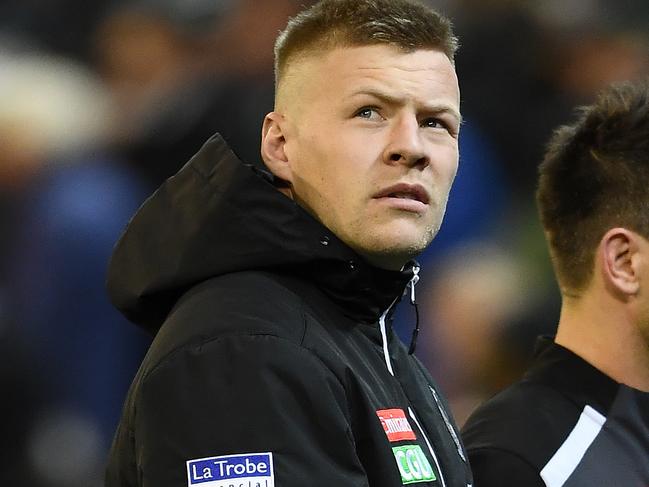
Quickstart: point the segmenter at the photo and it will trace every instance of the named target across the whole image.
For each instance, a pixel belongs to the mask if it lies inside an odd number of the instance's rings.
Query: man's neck
[[[616,381],[639,390],[649,392],[649,345],[632,319],[623,304],[614,301],[609,297],[600,297],[596,299],[592,296],[584,296],[576,300],[568,298],[564,299],[559,326],[555,341],[573,352]]]

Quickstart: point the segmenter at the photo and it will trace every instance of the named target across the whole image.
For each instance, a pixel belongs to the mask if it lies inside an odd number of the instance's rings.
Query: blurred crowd
[[[278,31],[308,0],[99,0],[91,3],[74,0],[5,0],[0,3],[0,321],[1,387],[0,485],[43,487],[99,487],[105,458],[126,390],[151,339],[113,311],[104,289],[105,270],[111,249],[133,212],[162,181],[177,171],[213,132],[220,132],[244,161],[259,165],[259,137],[263,115],[273,108],[272,43]],[[558,297],[534,204],[536,169],[553,128],[571,118],[574,107],[591,101],[596,91],[610,83],[649,75],[649,3],[644,0],[429,0],[432,5],[452,17],[462,44],[456,62],[462,93],[462,111],[466,121],[460,138],[461,164],[440,235],[421,258],[423,278],[417,290],[422,325],[417,352],[448,395],[460,425],[476,404],[517,378],[529,357],[536,334],[552,333],[558,319]],[[404,302],[396,314],[395,325],[405,341],[410,339],[415,312]]]

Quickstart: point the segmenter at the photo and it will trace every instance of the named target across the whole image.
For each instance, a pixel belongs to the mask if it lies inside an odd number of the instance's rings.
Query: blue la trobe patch
[[[197,459],[187,461],[188,487],[196,486],[207,487],[274,487],[274,477],[272,455],[270,451],[263,453],[253,453],[229,455]]]

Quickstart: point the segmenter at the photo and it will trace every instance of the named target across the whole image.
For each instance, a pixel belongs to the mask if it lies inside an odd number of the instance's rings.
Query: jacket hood
[[[338,304],[347,315],[368,323],[374,322],[404,290],[412,275],[412,264],[401,271],[386,271],[369,265],[318,221],[293,201],[276,189],[272,175],[241,162],[227,146],[221,136],[217,134],[208,140],[199,152],[175,175],[167,180],[138,210],[115,247],[108,270],[108,291],[114,305],[129,319],[155,334],[179,298],[191,287],[210,278],[233,272],[252,270],[270,270],[301,275],[313,281]]]

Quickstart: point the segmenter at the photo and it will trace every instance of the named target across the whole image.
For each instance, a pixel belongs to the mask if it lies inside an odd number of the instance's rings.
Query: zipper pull
[[[418,306],[416,301],[415,288],[416,284],[418,283],[420,278],[419,274],[420,268],[418,265],[414,265],[412,268],[413,275],[408,284],[408,286],[410,289],[410,302],[412,306],[414,306],[416,321],[411,340],[408,352],[409,355],[412,355],[415,351],[416,347],[416,343],[419,331],[419,315]]]
[[[410,291],[410,301],[412,305],[416,305],[415,288],[416,284],[418,283],[420,278],[419,274],[420,268],[418,265],[412,267],[413,275],[408,284]]]

